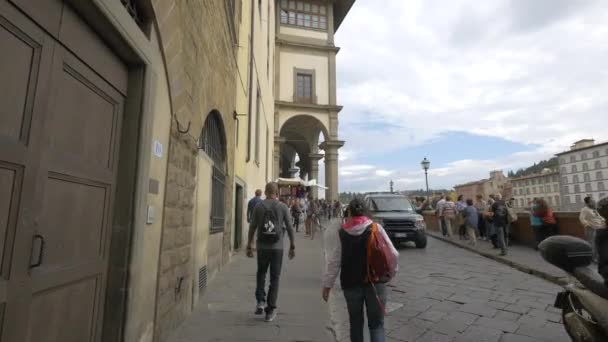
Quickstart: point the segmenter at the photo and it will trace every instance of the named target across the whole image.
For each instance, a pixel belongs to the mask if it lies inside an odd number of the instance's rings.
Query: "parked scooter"
[[[559,293],[556,298],[555,307],[562,309],[562,320],[568,334],[574,342],[608,342],[608,281],[604,279],[596,272],[589,267],[592,259],[592,250],[590,244],[579,238],[568,236],[553,236],[542,241],[539,246],[542,257],[547,261],[572,275],[574,279],[564,286],[564,291]]]

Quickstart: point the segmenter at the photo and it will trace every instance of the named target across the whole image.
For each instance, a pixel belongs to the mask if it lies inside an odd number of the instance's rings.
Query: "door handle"
[[[45,240],[43,236],[39,234],[35,234],[33,237],[32,248],[32,254],[33,256],[33,251],[35,244],[36,241],[39,241],[38,255],[37,260],[35,263],[29,265],[30,269],[38,267],[42,264],[44,255],[45,244]]]

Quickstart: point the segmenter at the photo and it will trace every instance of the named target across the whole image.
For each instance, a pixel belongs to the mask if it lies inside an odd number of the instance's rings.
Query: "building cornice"
[[[555,154],[557,156],[561,156],[569,154],[587,150],[599,147],[603,147],[607,145],[608,145],[608,142],[604,142],[602,143],[596,144],[589,146],[563,152]]]
[[[326,111],[339,113],[342,110],[343,106],[333,105],[308,104],[302,103],[298,103],[283,101],[275,101],[275,106],[281,109],[309,109],[321,111]]]
[[[288,47],[299,49],[310,49],[327,52],[327,51],[337,53],[339,52],[340,48],[333,45],[327,44],[324,40],[308,39],[289,35],[279,34],[275,40],[277,46]]]

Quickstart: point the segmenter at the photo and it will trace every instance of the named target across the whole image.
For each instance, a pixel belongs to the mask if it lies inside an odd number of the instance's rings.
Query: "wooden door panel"
[[[42,46],[34,39],[10,22],[4,17],[0,17],[0,64],[0,73],[3,79],[0,83],[0,128],[0,135],[10,141],[27,143],[34,101],[35,90],[38,78]]]
[[[55,84],[60,90],[56,99],[57,104],[53,113],[49,128],[54,133],[50,138],[50,146],[55,150],[71,154],[85,162],[93,163],[100,167],[112,169],[112,161],[113,133],[118,111],[114,100],[68,64],[64,64],[63,72],[60,79]]]
[[[95,301],[100,291],[100,278],[92,277],[62,287],[54,288],[34,296],[30,308],[30,323],[32,327],[29,331],[26,341],[31,342],[87,342],[94,341],[94,331],[96,323],[97,310]]]
[[[40,226],[38,232],[45,237],[45,251],[42,265],[34,270],[33,276],[93,261],[101,262],[103,257],[102,244],[105,234],[105,229],[108,225],[108,217],[109,187],[99,184],[87,184],[83,180],[73,179],[49,178],[46,185],[41,220],[45,224]]]

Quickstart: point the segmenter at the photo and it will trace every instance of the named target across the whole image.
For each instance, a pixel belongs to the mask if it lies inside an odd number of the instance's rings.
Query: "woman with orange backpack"
[[[363,342],[364,330],[364,305],[366,309],[371,342],[385,342],[384,322],[385,308],[387,297],[386,284],[397,272],[398,253],[382,226],[372,221],[367,215],[367,209],[362,199],[356,198],[351,201],[347,209],[347,219],[338,232],[339,242],[329,260],[323,279],[322,297],[326,302],[339,272],[341,285],[346,300],[350,324],[350,342]]]

